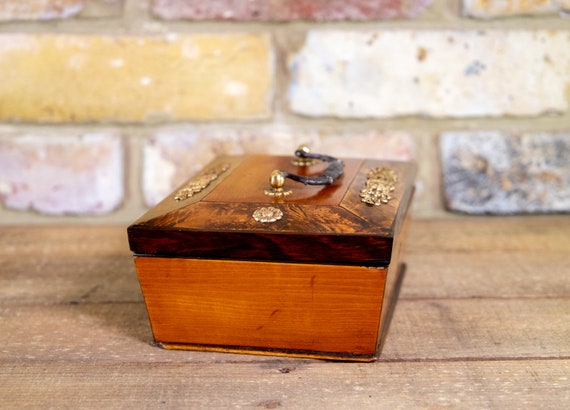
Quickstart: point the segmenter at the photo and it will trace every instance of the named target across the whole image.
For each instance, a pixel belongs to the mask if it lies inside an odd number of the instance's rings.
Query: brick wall
[[[216,0],[3,0],[0,7],[0,223],[128,223],[219,154],[263,153],[288,154],[301,143],[308,143],[313,150],[342,157],[359,156],[418,161],[418,193],[414,206],[415,217],[444,216],[448,210],[471,213],[570,212],[570,2],[566,0],[327,0]]]

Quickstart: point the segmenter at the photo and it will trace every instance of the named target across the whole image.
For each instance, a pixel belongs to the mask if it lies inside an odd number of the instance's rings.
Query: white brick
[[[313,30],[308,33],[304,46],[292,59],[290,65],[291,78],[288,93],[291,108],[295,113],[311,116],[335,116],[348,118],[385,117],[412,115],[425,115],[435,117],[477,117],[510,115],[519,116],[536,115],[547,112],[561,113],[567,110],[570,96],[570,31],[512,31],[500,30],[478,31],[413,31],[409,30],[367,31]]]
[[[41,213],[53,215],[70,214],[97,215],[111,212],[121,204],[124,194],[123,179],[123,151],[121,139],[118,135],[103,133],[93,133],[84,135],[54,136],[31,134],[20,136],[7,136],[0,139],[0,199],[6,207],[20,211],[33,210]]]

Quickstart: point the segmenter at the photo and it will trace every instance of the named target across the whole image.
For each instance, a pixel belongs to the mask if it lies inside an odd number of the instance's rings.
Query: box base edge
[[[317,359],[335,361],[358,362],[372,362],[378,359],[376,355],[343,353],[335,352],[324,352],[297,350],[262,348],[249,347],[229,346],[204,345],[198,344],[170,343],[155,341],[155,345],[168,350],[180,350],[210,352],[257,355],[298,358]]]

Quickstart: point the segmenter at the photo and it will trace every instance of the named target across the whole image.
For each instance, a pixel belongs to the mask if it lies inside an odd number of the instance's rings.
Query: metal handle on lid
[[[313,160],[319,160],[329,163],[328,167],[319,175],[315,176],[304,176],[291,173],[285,171],[275,170],[271,173],[269,180],[271,188],[265,190],[265,194],[269,196],[281,197],[291,194],[291,190],[285,190],[283,186],[286,178],[308,185],[330,185],[343,174],[343,170],[345,165],[343,161],[333,157],[325,155],[311,153],[307,146],[301,145],[295,152],[296,160],[296,164],[300,166],[307,166],[313,163]]]

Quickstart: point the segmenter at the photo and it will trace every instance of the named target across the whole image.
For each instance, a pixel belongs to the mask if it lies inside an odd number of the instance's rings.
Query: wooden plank
[[[67,255],[81,255],[86,257],[95,256],[99,257],[130,253],[127,240],[126,227],[116,226],[102,226],[98,225],[90,226],[81,225],[59,226],[51,226],[3,226],[0,230],[0,258],[14,256],[23,258],[41,255],[44,259],[61,257]]]
[[[570,332],[570,299],[489,299],[459,299],[455,300],[403,300],[397,305],[381,356],[382,361],[439,360],[476,360],[499,358],[547,358],[570,357],[570,344],[567,339]],[[144,303],[116,303],[74,305],[30,306],[12,305],[0,307],[0,320],[2,324],[0,335],[1,350],[5,356],[16,360],[69,361],[90,361],[131,362],[136,361],[225,362],[267,360],[250,356],[193,352],[170,352],[151,346],[152,336]]]
[[[408,252],[403,258],[407,268],[400,295],[400,299],[415,298],[521,298],[544,297],[570,297],[570,252],[546,251],[487,252],[482,254],[474,252],[430,251]]]
[[[386,340],[382,357],[386,360],[412,360],[455,359],[470,360],[474,358],[480,359],[533,357],[538,358],[570,357],[570,298],[550,299],[530,298],[532,299],[476,299],[402,300],[397,304],[390,331]]]
[[[536,252],[547,251],[563,252],[567,253],[570,248],[570,215],[546,215],[544,216],[512,216],[490,217],[471,217],[463,216],[451,219],[431,220],[412,220],[407,248],[409,252],[458,252],[477,253],[483,255],[492,252],[532,251]]]
[[[431,362],[351,364],[286,359],[260,363],[227,363],[205,364],[167,363],[128,363],[112,364],[96,362],[85,365],[67,362],[22,364],[12,363],[0,367],[0,395],[3,408],[113,409],[118,408],[224,408],[363,409],[456,408],[560,409],[570,402],[570,360],[466,362]]]
[[[141,301],[142,297],[131,254],[128,248],[126,227],[90,226],[72,226],[56,227],[40,226],[36,227],[3,227],[0,231],[0,303],[36,304],[82,302]]]
[[[570,297],[570,217],[565,215],[521,216],[488,218],[474,217],[464,217],[448,220],[412,220],[404,257],[408,269],[401,294],[402,298],[512,297]]]
[[[40,254],[23,258],[12,256],[0,260],[0,304],[45,304],[94,302],[92,303],[142,301],[142,296],[135,269],[132,260],[132,256],[127,254],[105,256],[89,255],[55,255],[47,257]]]

